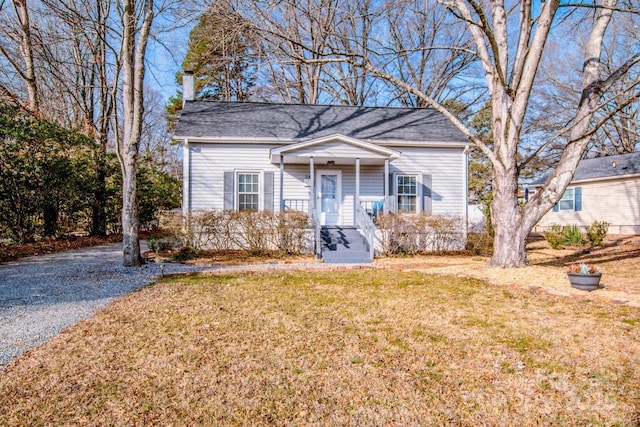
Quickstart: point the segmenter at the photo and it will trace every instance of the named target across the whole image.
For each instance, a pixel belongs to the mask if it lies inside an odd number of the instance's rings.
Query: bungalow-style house
[[[185,87],[185,103],[173,137],[183,145],[183,214],[204,210],[299,210],[309,213],[318,236],[323,234],[325,242],[318,245],[318,254],[328,262],[365,262],[373,259],[375,226],[370,217],[378,211],[453,215],[467,219],[467,138],[441,114],[431,109],[385,108],[315,105],[294,105],[240,102],[218,102],[194,101],[189,82]]]
[[[538,223],[535,230],[542,231],[546,230],[553,224],[564,225],[577,225],[583,228],[587,228],[595,221],[604,221],[609,223],[609,234],[640,234],[640,152],[581,160],[577,168],[573,179],[558,204],[551,209]],[[545,176],[531,184],[532,191],[544,184],[549,177]]]

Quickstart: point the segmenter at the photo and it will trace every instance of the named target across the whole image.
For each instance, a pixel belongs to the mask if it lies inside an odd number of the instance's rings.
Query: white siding
[[[279,210],[280,190],[280,182],[279,165],[270,163],[270,149],[277,146],[242,144],[202,144],[190,143],[190,174],[189,197],[191,210],[224,209],[224,183],[223,175],[225,171],[274,171],[274,209]],[[390,163],[390,173],[432,174],[433,213],[464,215],[466,211],[465,176],[465,163],[462,149],[431,148],[401,148],[401,156]],[[309,187],[304,184],[304,179],[309,176],[309,165],[285,165],[284,184],[284,199],[309,199]],[[342,171],[342,218],[344,226],[354,224],[355,178],[355,165],[334,167]],[[382,197],[384,193],[384,166],[375,166],[363,165],[361,169],[360,184],[361,197]],[[316,169],[327,169],[326,165],[315,164]]]
[[[280,182],[279,165],[271,164],[269,156],[271,146],[257,145],[251,145],[195,144],[191,143],[190,148],[190,155],[191,165],[190,206],[191,210],[224,209],[224,180],[223,175],[225,171],[269,171],[274,172],[274,209],[279,210],[280,190]],[[309,189],[304,184],[304,178],[309,174],[307,165],[286,165],[284,178],[285,198],[294,199],[309,199]]]
[[[390,173],[432,174],[432,196],[433,200],[432,209],[433,214],[447,214],[466,216],[465,171],[466,165],[462,147],[458,149],[434,148],[400,148],[401,156],[397,159],[390,163]]]
[[[640,234],[640,178],[630,178],[615,180],[601,181],[572,185],[568,188],[582,187],[582,211],[564,211],[554,212],[550,210],[541,220],[535,229],[544,230],[553,224],[566,225],[577,225],[586,228],[595,221],[605,221],[610,224],[609,229],[609,234]]]

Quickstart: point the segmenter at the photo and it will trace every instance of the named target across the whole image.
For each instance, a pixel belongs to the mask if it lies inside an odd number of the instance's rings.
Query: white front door
[[[316,184],[317,202],[320,224],[323,225],[340,225],[341,199],[342,201],[341,190],[342,186],[340,170],[318,170],[316,176]]]

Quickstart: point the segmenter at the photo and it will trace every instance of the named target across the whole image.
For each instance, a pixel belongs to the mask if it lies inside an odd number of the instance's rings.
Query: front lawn
[[[119,301],[23,357],[0,374],[0,425],[142,425],[426,425],[459,424],[468,425],[637,425],[640,421],[640,309],[595,300],[567,298],[510,286],[492,286],[474,279],[387,270],[361,270],[189,276],[171,279],[146,288]]]

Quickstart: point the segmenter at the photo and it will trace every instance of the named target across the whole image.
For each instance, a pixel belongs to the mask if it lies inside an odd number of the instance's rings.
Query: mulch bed
[[[0,245],[0,262],[6,262],[15,260],[26,257],[52,253],[68,250],[100,245],[108,243],[118,242],[122,241],[122,236],[120,234],[107,236],[99,237],[94,236],[80,237],[72,237],[54,240],[54,239],[22,244]]]

